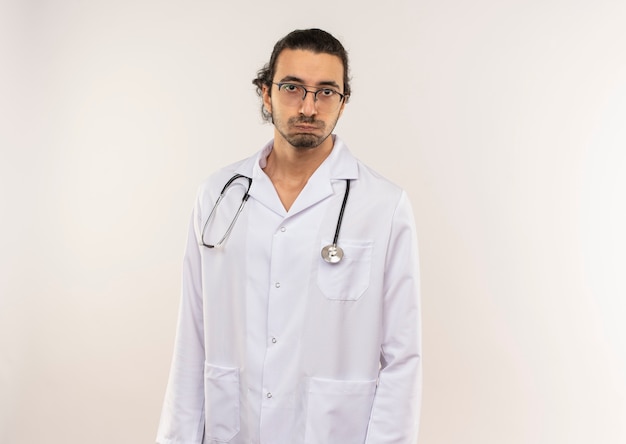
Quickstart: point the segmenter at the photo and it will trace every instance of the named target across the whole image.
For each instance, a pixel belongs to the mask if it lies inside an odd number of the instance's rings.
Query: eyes
[[[294,84],[282,84],[278,86],[281,88],[280,89],[287,92],[296,92],[300,90],[301,88]]]
[[[296,94],[303,96],[307,93],[314,93],[317,99],[322,98],[320,97],[330,98],[336,95],[340,98],[341,94],[334,90],[330,88],[322,88],[314,91],[308,90],[302,85],[290,83],[278,83],[279,91],[287,93]]]
[[[317,89],[306,89],[313,88],[302,84],[285,82],[277,83],[272,82],[278,87],[277,101],[278,99],[284,106],[297,107],[301,106],[306,97],[309,93],[313,95],[316,108],[319,113],[329,113],[337,111],[347,96],[331,88],[324,87]]]

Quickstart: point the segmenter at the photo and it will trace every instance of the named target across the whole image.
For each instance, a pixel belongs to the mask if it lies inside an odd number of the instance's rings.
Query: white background
[[[408,190],[419,230],[423,293],[425,383],[420,444],[625,443],[626,435],[626,3],[620,0],[522,0],[342,2],[323,0],[314,3],[115,0],[106,2],[9,0],[0,3],[0,443],[4,444],[130,444],[153,443],[169,368],[179,296],[181,257],[196,187],[212,170],[257,151],[272,135],[272,126],[262,124],[251,78],[268,59],[274,42],[294,28],[322,27],[341,39],[351,54],[354,94],[336,130],[357,156]]]

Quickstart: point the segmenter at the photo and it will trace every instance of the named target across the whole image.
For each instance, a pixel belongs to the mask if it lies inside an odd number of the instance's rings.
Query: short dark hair
[[[276,67],[276,63],[279,55],[284,49],[301,50],[307,50],[316,53],[321,53],[333,55],[339,57],[342,62],[344,70],[343,86],[343,93],[347,99],[351,92],[350,85],[348,56],[347,52],[341,43],[333,36],[329,33],[320,29],[312,28],[314,29],[296,30],[291,32],[277,42],[275,45],[268,64],[258,71],[257,76],[252,82],[256,87],[257,94],[262,98],[262,89],[263,85],[267,86],[270,91]],[[261,110],[264,120],[271,121],[271,115],[262,105]]]

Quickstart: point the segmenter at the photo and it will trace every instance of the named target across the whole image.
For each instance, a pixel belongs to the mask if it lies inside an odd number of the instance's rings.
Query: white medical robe
[[[200,187],[190,227],[184,263],[182,296],[175,349],[157,440],[161,444],[384,444],[416,444],[421,394],[421,354],[418,256],[413,214],[405,192],[355,159],[337,136],[332,152],[310,179],[288,212],[284,208],[271,182],[262,169],[273,142],[256,155],[216,172]],[[219,250],[199,245],[203,226],[221,190],[234,173],[252,177],[250,196],[228,239]],[[230,188],[205,236],[205,242],[212,243],[222,236],[235,213],[247,182],[241,178]],[[329,264],[322,259],[320,249],[332,242],[348,178],[352,181],[338,240],[345,256],[338,264]]]

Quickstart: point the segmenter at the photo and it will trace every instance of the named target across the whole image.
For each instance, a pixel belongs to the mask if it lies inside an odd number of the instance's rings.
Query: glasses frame
[[[348,95],[339,92],[331,88],[325,87],[319,88],[315,90],[310,90],[306,88],[317,88],[307,85],[303,85],[298,83],[290,82],[272,82],[272,84],[278,86],[279,92],[283,85],[292,85],[300,88],[305,91],[302,97],[302,101],[304,102],[308,93],[312,93],[314,97],[314,103],[317,104],[318,100],[317,94],[322,91],[326,91],[330,90],[335,94],[339,95],[340,99],[337,105],[337,108],[338,109],[345,100]],[[337,110],[335,110],[328,112],[333,112]]]
[[[201,245],[207,248],[212,249],[221,247],[222,245],[229,236],[243,208],[249,197],[249,193],[252,182],[252,178],[239,174],[235,174],[223,187],[218,198],[215,203],[203,227],[201,235]],[[222,238],[215,244],[207,244],[204,240],[205,233],[210,222],[215,216],[216,210],[223,199],[226,192],[235,181],[242,178],[247,179],[248,183],[247,189],[242,198],[242,200],[236,213]]]

